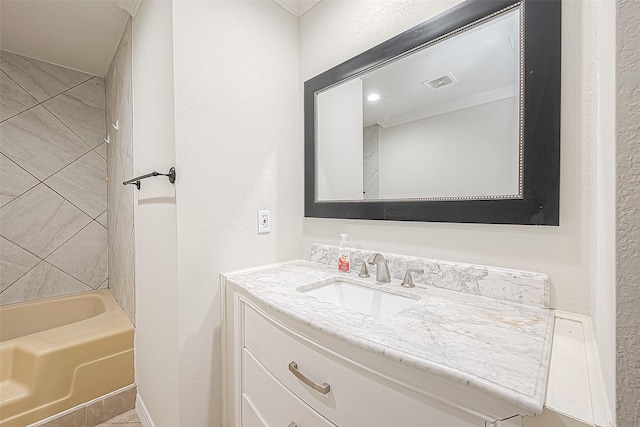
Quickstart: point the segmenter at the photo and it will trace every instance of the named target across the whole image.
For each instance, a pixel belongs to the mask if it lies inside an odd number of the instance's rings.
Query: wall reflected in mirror
[[[522,164],[521,47],[522,36],[521,9],[517,7],[412,52],[356,77],[315,93],[316,127],[316,201],[354,201],[412,199],[434,200],[465,199],[522,198]]]

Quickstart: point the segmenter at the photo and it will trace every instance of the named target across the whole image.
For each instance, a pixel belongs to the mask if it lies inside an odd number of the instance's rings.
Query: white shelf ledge
[[[538,416],[525,418],[523,427],[610,427],[615,425],[611,419],[606,402],[599,360],[590,318],[572,313],[555,311],[555,323],[544,412]]]

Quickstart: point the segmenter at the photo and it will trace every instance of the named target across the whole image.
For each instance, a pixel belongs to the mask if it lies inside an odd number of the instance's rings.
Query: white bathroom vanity
[[[525,304],[504,299],[505,294],[521,299],[524,294],[495,288],[496,276],[505,273],[505,287],[540,287],[541,303],[545,300],[548,281],[543,275],[526,277],[526,273],[466,265],[435,265],[433,260],[426,260],[427,273],[420,276],[414,289],[400,287],[399,272],[409,263],[415,267],[418,260],[387,257],[392,273],[392,283],[377,284],[374,275],[367,279],[359,278],[357,272],[337,273],[336,267],[318,262],[298,261],[223,275],[224,325],[225,425],[249,427],[261,426],[424,427],[453,427],[522,426],[523,417],[542,412],[549,366],[554,314],[542,304]],[[343,294],[334,300],[315,291],[336,291],[338,280],[358,289],[359,307],[348,306]],[[451,286],[464,282],[463,278],[475,280],[476,288],[453,290]],[[328,247],[313,247],[312,259],[327,255]],[[445,288],[422,283],[436,275]],[[482,296],[498,292],[502,298]]]

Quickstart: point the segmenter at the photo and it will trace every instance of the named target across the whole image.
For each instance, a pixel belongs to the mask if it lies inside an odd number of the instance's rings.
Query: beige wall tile
[[[89,225],[76,234],[48,257],[45,260],[93,289],[97,289],[107,278],[108,259],[107,246],[107,230],[102,226],[93,220]]]
[[[108,128],[112,122],[115,122],[115,118],[117,117],[118,97],[121,91],[121,83],[119,78],[117,78],[117,73],[115,65],[115,58],[108,71],[105,81],[106,110],[108,119],[106,124]]]
[[[133,177],[132,144],[132,138],[133,132],[132,125],[133,119],[132,111],[125,97],[119,97],[120,104],[118,110],[119,131],[116,132],[116,149],[118,156],[116,160],[121,162],[122,170],[126,177]]]
[[[121,38],[116,54],[116,68],[118,73],[118,77],[122,85],[123,94],[126,99],[130,101],[131,99],[131,60],[132,56],[131,45],[131,20],[129,20],[126,25]]]
[[[37,106],[1,123],[0,124],[0,151],[5,155],[37,178],[42,180],[71,163],[92,149],[75,135],[51,113],[41,106]]]
[[[106,136],[105,119],[105,95],[103,90],[92,80],[73,88],[43,103],[44,106],[93,148],[101,144]]]
[[[42,260],[4,238],[0,236],[0,293],[25,274],[32,268]]]
[[[94,77],[93,79],[96,84],[104,91],[105,89],[105,79],[101,77]]]
[[[109,239],[109,288],[117,301],[135,325],[134,252],[134,236],[133,213],[135,186],[122,186],[122,182],[133,177],[132,140],[132,124],[133,120],[131,104],[131,23],[129,22],[124,31],[115,57],[107,74],[106,81],[107,127],[117,119],[121,128],[117,131],[109,130],[113,143],[107,146],[108,172],[109,177],[107,219]]]
[[[53,266],[45,261],[42,261],[35,267],[0,294],[0,305],[28,301],[62,295],[93,290],[81,282]]]
[[[0,209],[0,232],[4,237],[43,259],[84,227],[91,222],[91,218],[43,184],[40,184]]]
[[[46,184],[63,197],[75,205],[92,218],[96,217],[106,210],[107,206],[107,167],[106,160],[92,150],[90,152],[58,172],[45,181]]]
[[[37,104],[37,101],[21,88],[3,72],[0,72],[0,121],[3,121]]]
[[[22,56],[4,51],[0,51],[0,68],[23,88],[32,96],[40,102],[59,94],[64,91],[93,77],[84,73]]]
[[[135,237],[132,229],[132,231],[129,240],[128,246],[122,260],[124,264],[124,268],[121,272],[119,286],[112,286],[112,294],[117,295],[117,299],[123,310],[128,316],[133,324],[135,325],[135,289],[134,285],[135,271],[135,266],[134,262],[135,258]]]
[[[104,142],[97,147],[93,150],[106,160],[107,158],[107,151],[106,142],[105,144]]]
[[[105,79],[78,72],[6,52],[0,51],[0,189],[0,261],[2,268],[0,278],[0,303],[10,303],[108,287],[107,215],[106,144],[102,141],[105,135]],[[37,103],[47,101],[60,117]],[[95,150],[82,140],[74,131],[91,141]],[[41,260],[49,255],[55,266]]]
[[[98,216],[95,220],[104,227],[106,228],[107,226],[107,211],[105,210],[102,214]]]
[[[38,180],[5,156],[0,154],[0,208],[39,183]]]

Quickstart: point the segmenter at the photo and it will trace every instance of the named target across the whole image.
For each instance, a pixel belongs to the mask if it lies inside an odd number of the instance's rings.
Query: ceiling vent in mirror
[[[448,73],[432,80],[424,81],[423,83],[432,90],[437,90],[454,83],[456,80],[454,76],[450,73]]]

